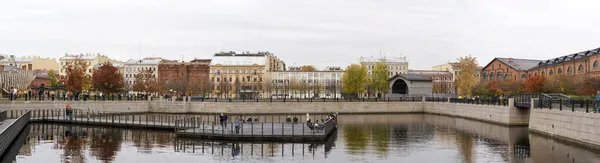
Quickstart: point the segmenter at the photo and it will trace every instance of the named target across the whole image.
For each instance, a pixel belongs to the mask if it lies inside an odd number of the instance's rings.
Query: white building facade
[[[124,68],[123,66],[124,71],[123,76],[124,74],[125,85],[127,88],[132,89],[132,87],[136,80],[135,75],[140,74],[138,73],[145,71],[149,71],[153,73],[152,77],[157,78],[158,76],[158,65],[163,62],[163,58],[144,58],[146,59],[141,59],[137,60],[131,59],[124,63]]]
[[[334,69],[330,69],[323,71],[310,71],[306,72],[302,71],[278,71],[270,72],[270,79],[271,83],[268,89],[270,90],[272,98],[341,98],[343,84],[342,83],[342,78],[344,71],[338,68]],[[289,70],[297,70],[296,68],[290,67]]]

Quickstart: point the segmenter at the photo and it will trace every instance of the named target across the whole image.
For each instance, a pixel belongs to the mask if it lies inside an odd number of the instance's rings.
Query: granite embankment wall
[[[600,114],[580,112],[574,112],[565,110],[533,109],[531,111],[529,129],[530,131],[562,140],[600,150]]]
[[[518,109],[513,106],[513,100],[509,99],[508,106],[488,105],[467,104],[457,103],[436,103],[438,102],[423,103],[424,112],[427,113],[445,115],[465,118],[500,124],[505,125],[522,125],[526,126],[529,122],[529,109]]]
[[[177,102],[173,103],[167,102],[150,102],[150,111],[153,112],[179,113],[183,112],[188,113],[231,113],[254,114],[294,114],[317,113],[325,113],[336,112],[345,114],[372,113],[423,113],[423,102],[284,102],[211,102],[191,102],[187,103]]]
[[[503,106],[464,104],[443,102],[426,102],[422,101],[414,102],[192,102],[170,101],[139,101],[135,102],[127,101],[88,101],[86,102],[80,101],[78,102],[70,102],[72,108],[87,111],[97,111],[135,113],[144,112],[167,113],[208,113],[213,114],[220,113],[253,114],[294,114],[317,113],[326,113],[335,112],[343,114],[356,114],[403,113],[429,113],[461,117],[506,125],[526,125],[528,121],[528,110],[518,110],[511,105]],[[65,108],[66,102],[62,101],[54,102],[50,101],[36,102],[28,102],[0,103],[0,110],[21,110],[44,109],[60,109]]]

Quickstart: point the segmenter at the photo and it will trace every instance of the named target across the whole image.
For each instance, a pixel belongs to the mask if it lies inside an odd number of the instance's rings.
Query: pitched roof
[[[579,59],[583,58],[588,57],[595,54],[600,54],[600,48],[596,48],[596,49],[589,50],[576,53],[563,56],[547,60],[540,61],[538,64],[539,67],[547,66],[561,63]]]
[[[403,79],[405,79],[411,81],[432,81],[432,79],[424,77],[419,75],[413,74],[398,74],[396,75],[395,75],[389,78],[389,80],[393,80],[395,78],[399,77]]]
[[[495,60],[497,60],[519,71],[523,71],[528,70],[535,67],[539,64],[540,60],[526,59],[508,58],[495,58]],[[486,67],[493,62],[490,62],[490,63],[483,67]]]

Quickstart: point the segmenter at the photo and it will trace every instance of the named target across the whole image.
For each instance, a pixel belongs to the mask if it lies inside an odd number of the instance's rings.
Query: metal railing
[[[27,112],[30,112],[32,121],[49,122],[74,122],[86,124],[103,124],[119,126],[142,126],[149,127],[170,128],[174,129],[176,120],[191,116],[190,115],[180,114],[166,114],[144,113],[141,114],[125,113],[106,111],[90,111],[83,109],[72,109],[72,113],[68,114],[66,109],[37,109],[35,110],[11,110],[7,111],[9,116],[13,117],[20,116]]]
[[[508,106],[508,99],[506,98],[501,98],[487,97],[484,97],[480,98],[450,98],[450,103],[472,104],[475,105],[491,105],[504,106]]]
[[[228,120],[222,122],[216,118],[218,116],[209,116],[189,117],[177,120],[175,122],[177,127],[176,130],[178,134],[185,134],[192,135],[196,134],[203,135],[217,135],[230,137],[267,136],[276,136],[280,137],[287,136],[325,136],[337,127],[337,115],[333,114],[329,115],[314,115],[310,117],[311,123],[307,122],[305,115],[285,116],[274,115],[266,116],[245,116],[241,118],[239,115],[228,115]],[[236,118],[238,119],[236,123]]]
[[[535,107],[533,108],[540,109],[561,110],[563,110],[575,112],[583,112],[588,113],[593,112],[597,112],[596,108],[597,109],[600,109],[600,104],[596,103],[592,100],[576,100],[572,99],[568,100],[556,99],[558,100],[552,99],[536,99],[535,101],[534,99]]]

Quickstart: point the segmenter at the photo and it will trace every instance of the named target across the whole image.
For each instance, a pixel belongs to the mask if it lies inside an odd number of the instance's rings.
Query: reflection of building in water
[[[99,160],[110,161],[115,158],[116,152],[120,150],[121,143],[124,141],[131,141],[142,151],[151,152],[151,148],[172,146],[172,141],[175,134],[168,132],[147,131],[139,130],[129,130],[113,128],[108,128],[84,126],[67,125],[61,124],[31,124],[30,132],[27,140],[20,150],[20,155],[31,156],[37,145],[52,142],[55,149],[61,149],[65,152],[61,155],[69,156],[62,161],[84,162],[85,156],[85,151],[89,146],[90,155],[97,157]]]

